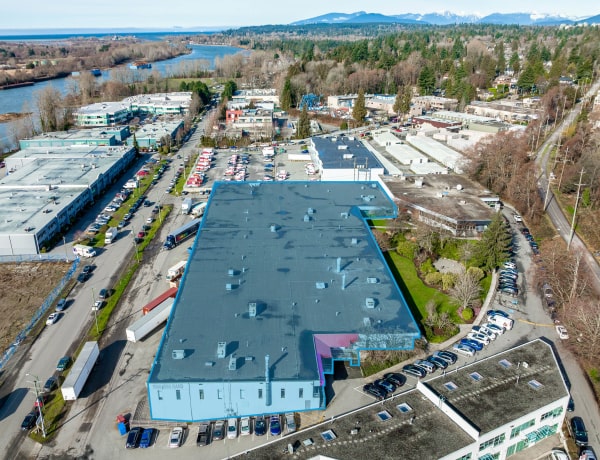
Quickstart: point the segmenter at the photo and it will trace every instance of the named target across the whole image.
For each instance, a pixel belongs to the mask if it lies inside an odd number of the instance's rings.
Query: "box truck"
[[[181,276],[184,272],[187,261],[181,261],[176,264],[168,269],[166,277],[166,280],[169,281],[173,280]]]
[[[126,330],[126,334],[127,340],[135,343],[145,337],[151,332],[167,320],[171,311],[174,302],[174,298],[168,298],[147,314],[129,326]]]
[[[111,244],[115,239],[119,230],[115,227],[111,227],[106,231],[105,236],[105,244]]]
[[[83,257],[94,257],[96,256],[96,252],[94,248],[92,247],[80,244],[77,244],[73,246],[73,253],[78,256]]]
[[[181,206],[182,214],[189,214],[191,210],[193,202],[191,198],[188,198],[184,199]]]
[[[194,205],[193,209],[191,211],[191,215],[196,218],[202,217],[206,208],[207,204],[207,202],[201,202],[201,203]]]
[[[61,392],[64,400],[67,401],[77,399],[87,380],[97,360],[99,353],[98,343],[94,341],[85,343],[79,355],[73,365],[67,377],[61,387]]]

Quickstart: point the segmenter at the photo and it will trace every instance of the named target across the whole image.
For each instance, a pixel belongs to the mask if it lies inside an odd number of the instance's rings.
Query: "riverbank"
[[[22,113],[8,112],[10,113],[6,113],[0,114],[0,123],[5,123],[21,118],[31,115],[31,113]]]

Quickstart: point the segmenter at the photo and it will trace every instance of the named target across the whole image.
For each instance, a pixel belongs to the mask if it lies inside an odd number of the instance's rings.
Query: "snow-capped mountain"
[[[312,18],[302,20],[291,23],[291,25],[324,24],[337,24],[384,23],[415,24],[440,25],[461,24],[473,24],[536,25],[556,25],[587,21],[587,19],[566,17],[546,14],[518,12],[514,13],[494,13],[483,17],[470,14],[458,14],[447,11],[439,13],[435,12],[424,14],[407,13],[395,15],[385,15],[377,13],[367,13],[363,11],[352,13],[330,13]],[[589,22],[597,22],[598,16],[593,16]]]

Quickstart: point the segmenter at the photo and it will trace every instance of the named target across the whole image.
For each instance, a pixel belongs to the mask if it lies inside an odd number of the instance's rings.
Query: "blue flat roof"
[[[380,168],[384,168],[375,155],[368,150],[359,139],[347,136],[332,136],[328,137],[313,137],[311,139],[322,163],[324,169],[352,169],[356,167],[360,167],[373,169]]]
[[[317,380],[321,377],[313,338],[315,334],[356,335],[355,349],[411,349],[420,332],[366,222],[366,217],[393,217],[397,213],[394,204],[376,182],[322,182],[224,183],[215,184],[151,372],[149,384],[181,381],[264,380],[264,357],[268,354],[271,360],[273,380]],[[218,342],[225,342],[223,358],[218,356]],[[250,304],[256,304],[256,315],[252,316]],[[235,370],[228,369],[233,356]]]

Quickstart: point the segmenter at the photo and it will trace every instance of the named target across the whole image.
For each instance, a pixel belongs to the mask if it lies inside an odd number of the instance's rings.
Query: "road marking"
[[[544,327],[553,327],[556,325],[554,324],[550,324],[538,323],[522,319],[517,319],[517,321],[532,325]]]

